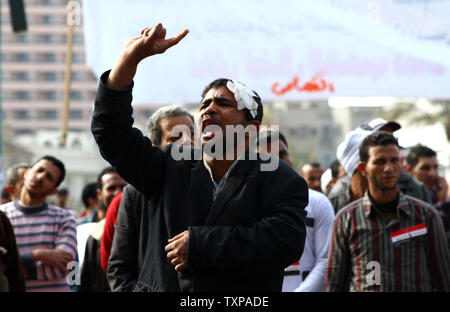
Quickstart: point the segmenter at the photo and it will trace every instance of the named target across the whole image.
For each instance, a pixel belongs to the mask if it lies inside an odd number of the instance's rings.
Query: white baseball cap
[[[389,126],[392,130],[393,132],[401,128],[401,126],[398,122],[394,121],[387,121],[384,119],[380,118],[376,118],[363,123],[359,126],[360,129],[369,131],[373,132],[377,131],[383,127],[385,126]]]
[[[372,131],[363,130],[358,128],[347,133],[343,142],[338,146],[336,155],[338,160],[345,170],[347,174],[351,177],[356,169],[359,162],[360,162],[359,151],[359,147],[362,142],[366,136],[371,135]]]

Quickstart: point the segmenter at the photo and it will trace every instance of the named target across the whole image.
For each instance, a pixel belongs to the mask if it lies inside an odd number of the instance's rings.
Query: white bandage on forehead
[[[228,81],[226,85],[229,90],[234,94],[237,104],[239,110],[246,108],[249,110],[254,119],[257,114],[258,103],[254,100],[253,96],[257,96],[253,91],[240,82]]]

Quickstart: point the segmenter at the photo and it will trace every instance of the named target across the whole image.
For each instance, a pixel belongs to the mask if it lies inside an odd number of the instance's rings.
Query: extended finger
[[[186,29],[184,30],[176,36],[167,40],[166,41],[168,47],[171,47],[177,44],[187,35],[189,31]]]
[[[144,35],[146,31],[150,29],[149,27],[146,27],[142,29],[140,33],[140,35]]]

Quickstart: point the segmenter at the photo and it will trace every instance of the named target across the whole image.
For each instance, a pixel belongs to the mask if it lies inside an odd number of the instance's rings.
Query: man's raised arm
[[[169,48],[175,45],[187,35],[188,31],[187,28],[173,38],[166,39],[166,30],[160,23],[152,28],[144,28],[141,32],[141,36],[129,40],[119,59],[111,71],[111,72],[107,81],[107,87],[116,90],[122,90],[130,85],[136,72],[137,66],[144,58],[152,55],[164,53]]]
[[[140,130],[133,127],[134,120],[132,116],[132,83],[138,63],[148,56],[162,53],[179,42],[188,33],[187,29],[171,39],[165,39],[166,31],[160,23],[156,27],[143,29],[140,36],[129,41],[112,70],[106,72],[100,77],[99,88],[97,92],[91,124],[91,131],[98,146],[102,157],[114,167],[123,179],[137,188],[144,196],[150,196],[156,192],[162,187],[164,166],[164,155],[158,147],[154,147],[149,138],[144,136]]]

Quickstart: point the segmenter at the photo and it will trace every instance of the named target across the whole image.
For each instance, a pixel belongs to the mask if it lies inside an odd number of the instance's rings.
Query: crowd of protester
[[[159,25],[142,30],[141,36],[131,40],[116,66],[101,77],[91,129],[103,157],[112,165],[99,171],[97,180],[87,184],[79,195],[86,209],[77,217],[67,205],[68,190],[59,187],[66,175],[64,163],[49,154],[30,164],[17,164],[8,169],[0,209],[0,291],[66,291],[89,292],[122,291],[230,291],[244,290],[296,292],[345,291],[450,291],[450,194],[447,181],[440,175],[436,151],[422,144],[406,148],[400,146],[394,132],[402,127],[399,123],[378,118],[367,121],[346,134],[336,151],[336,159],[329,165],[312,160],[295,169],[289,153],[289,143],[285,135],[276,130],[261,128],[255,136],[256,145],[249,144],[252,134],[246,134],[240,155],[238,142],[231,151],[232,158],[213,158],[217,150],[204,151],[198,159],[174,159],[174,150],[192,156],[198,148],[219,137],[217,129],[209,130],[208,126],[249,125],[260,126],[263,113],[261,100],[255,92],[232,80],[218,79],[209,84],[202,94],[199,125],[190,113],[177,105],[159,108],[149,119],[145,135],[133,127],[131,104],[132,81],[139,61],[149,56],[162,53],[186,36],[187,30],[170,39],[165,39],[165,29]],[[276,169],[264,171],[261,166],[276,159]],[[52,205],[47,198],[57,194],[57,201]],[[200,128],[200,138],[193,137],[196,127]]]

